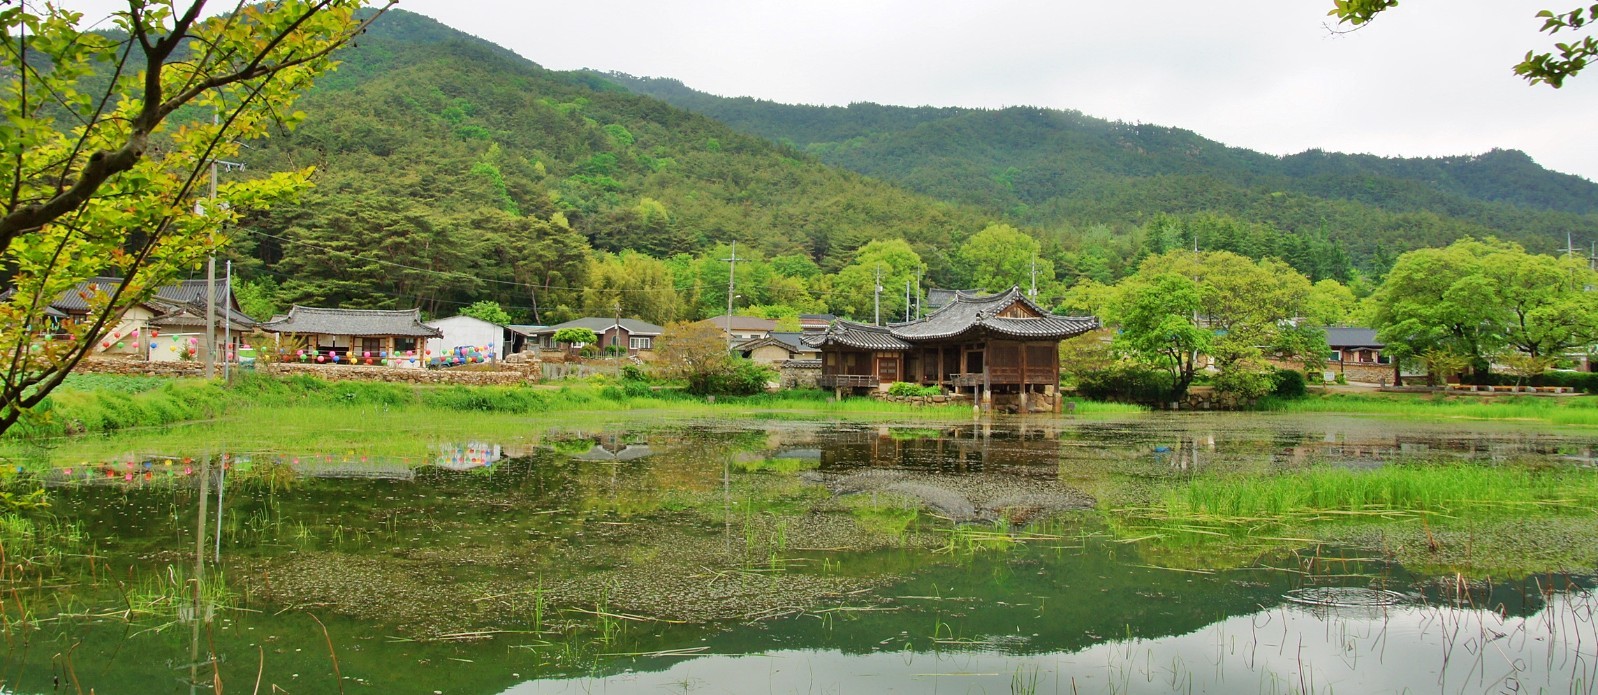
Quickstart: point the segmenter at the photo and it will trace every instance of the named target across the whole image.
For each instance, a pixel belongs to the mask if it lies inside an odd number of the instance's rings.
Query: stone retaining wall
[[[106,358],[85,358],[72,370],[77,373],[116,374],[150,376],[202,376],[204,367],[203,363],[178,361],[168,362],[151,362],[142,360]]]
[[[540,364],[535,361],[517,364],[504,364],[500,370],[430,369],[295,363],[259,364],[254,369],[265,374],[284,375],[306,374],[330,381],[350,380],[426,384],[494,385],[518,385],[535,381],[541,376]],[[203,375],[204,365],[199,362],[149,362],[141,360],[85,359],[73,371],[80,373],[89,373],[179,377],[197,377]]]
[[[468,385],[519,385],[536,381],[540,374],[538,363],[506,365],[507,369],[491,371],[452,369],[423,369],[368,366],[354,366],[319,364],[280,363],[260,366],[258,370],[265,374],[284,375],[306,374],[330,381],[354,380],[399,383]]]
[[[819,388],[819,378],[821,374],[821,360],[788,360],[779,366],[779,387],[783,389],[806,388]]]

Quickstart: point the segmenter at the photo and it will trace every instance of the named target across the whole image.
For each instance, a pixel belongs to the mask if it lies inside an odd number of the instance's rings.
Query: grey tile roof
[[[904,350],[910,348],[911,344],[892,334],[888,328],[837,320],[823,333],[803,336],[802,341],[807,345],[817,348],[832,344],[863,350]]]
[[[170,311],[183,306],[197,303],[203,310],[207,280],[190,280],[157,287],[153,295],[146,305],[157,310]],[[101,276],[80,281],[74,288],[63,293],[50,303],[50,307],[60,312],[71,314],[82,314],[88,311],[88,299],[97,290],[110,294],[122,282],[122,278]],[[215,296],[220,304],[236,308],[236,302],[228,295],[226,283],[219,278],[215,287]],[[7,289],[3,296],[9,297],[13,290]],[[255,320],[249,319],[252,326]]]
[[[614,317],[586,317],[550,326],[510,326],[511,329],[529,336],[551,335],[563,328],[587,328],[599,334],[609,330],[618,323]],[[619,323],[629,334],[637,336],[658,336],[664,331],[663,327],[637,319],[629,318],[622,318]]]
[[[151,324],[158,327],[205,328],[206,306],[203,298],[195,301],[171,307],[167,312],[151,320]],[[255,329],[260,323],[241,312],[226,306],[218,306],[216,314],[219,327],[222,321],[228,321],[234,331],[247,331]]]
[[[1072,337],[1098,328],[1100,324],[1096,317],[1074,317],[1054,315],[1030,300],[1017,288],[1013,287],[1006,292],[983,296],[957,292],[949,303],[928,316],[914,321],[881,327],[838,321],[823,334],[804,337],[804,343],[818,347],[832,343],[854,348],[883,350],[904,349],[919,342],[949,339],[975,331],[985,331],[1016,338],[1060,339]],[[998,316],[1001,312],[1019,301],[1041,316],[1024,318]]]
[[[1326,338],[1329,347],[1334,349],[1359,347],[1380,348],[1384,347],[1385,343],[1379,340],[1374,329],[1362,327],[1325,327]]]
[[[748,340],[734,346],[734,350],[746,351],[767,345],[775,345],[796,353],[814,352],[816,348],[802,342],[803,333],[797,332],[774,332],[764,337]]]
[[[986,328],[1002,334],[1019,337],[1068,338],[1097,328],[1100,324],[1095,317],[1065,317],[1055,315],[1035,303],[1015,286],[1005,292],[984,296],[957,293],[951,302],[926,317],[906,323],[889,325],[895,335],[910,341],[947,339],[981,328]],[[1041,318],[1009,318],[997,316],[1001,312],[1019,301],[1038,314]]]
[[[363,336],[442,337],[441,331],[421,324],[419,309],[397,310],[372,310],[306,307],[295,305],[284,318],[261,324],[261,328],[271,332]]]

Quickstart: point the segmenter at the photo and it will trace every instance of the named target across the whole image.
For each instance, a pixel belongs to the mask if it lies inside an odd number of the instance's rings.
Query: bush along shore
[[[749,396],[720,396],[711,401],[671,385],[657,385],[640,380],[599,377],[560,385],[508,386],[427,385],[354,381],[329,381],[306,375],[280,376],[247,373],[238,375],[231,383],[188,378],[92,374],[74,375],[5,436],[9,438],[48,438],[208,420],[248,411],[305,406],[426,410],[440,412],[524,415],[657,409],[723,415],[782,410],[825,413],[910,414],[927,417],[969,417],[969,407],[899,404],[861,397],[835,401],[828,391],[799,389]],[[1135,412],[1142,409],[1112,404],[1083,404],[1078,414]]]

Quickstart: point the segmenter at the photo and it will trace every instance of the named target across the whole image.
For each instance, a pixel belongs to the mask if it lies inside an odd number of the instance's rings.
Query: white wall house
[[[500,358],[505,331],[505,327],[470,316],[458,315],[452,317],[425,322],[426,325],[439,331],[443,337],[427,339],[427,347],[433,357],[456,354],[458,349],[475,354],[481,359],[496,361]]]

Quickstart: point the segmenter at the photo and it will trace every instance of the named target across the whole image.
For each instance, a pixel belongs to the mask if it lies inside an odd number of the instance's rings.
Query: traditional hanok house
[[[749,360],[765,364],[778,365],[791,360],[814,360],[820,357],[819,351],[814,347],[805,344],[801,339],[802,332],[773,332],[765,337],[747,341],[734,345],[733,350]]]
[[[261,324],[262,330],[304,338],[304,355],[287,355],[288,360],[367,364],[380,364],[385,358],[390,366],[421,367],[426,361],[424,339],[441,337],[441,331],[421,323],[419,309],[397,310],[373,310],[306,307],[295,305],[288,313]]]
[[[1346,381],[1367,383],[1402,382],[1402,374],[1389,357],[1383,353],[1385,343],[1379,340],[1374,329],[1362,327],[1325,327],[1325,335],[1330,352],[1325,368],[1332,376],[1343,375]]]
[[[555,334],[565,328],[585,328],[594,332],[599,339],[599,350],[620,351],[624,346],[628,355],[646,357],[653,354],[654,342],[664,331],[663,327],[637,319],[589,317],[550,326],[511,326],[512,331],[523,336],[526,344],[542,349],[565,348],[575,355],[585,346],[557,343],[554,339]]]
[[[151,298],[130,307],[119,317],[108,323],[109,328],[97,347],[95,353],[146,357],[151,360],[206,359],[205,325],[207,285],[206,280],[186,280],[157,287]],[[52,333],[58,339],[65,337],[59,326],[66,321],[88,321],[91,304],[97,296],[113,294],[124,280],[113,277],[96,277],[82,281],[53,300],[43,313],[52,324]],[[230,333],[235,347],[241,342],[243,333],[254,328],[257,322],[242,312],[236,299],[223,282],[214,284],[218,300],[214,329],[217,345],[225,345]],[[226,354],[236,355],[236,350],[227,350]]]
[[[922,319],[881,327],[838,320],[822,335],[804,337],[806,343],[820,349],[823,361],[820,385],[840,392],[847,388],[885,389],[895,382],[935,385],[991,403],[995,394],[1014,398],[1023,410],[1027,408],[1029,394],[1055,394],[1059,383],[1059,341],[1099,328],[1097,318],[1054,315],[1027,298],[1017,287],[1004,292],[985,296],[958,293],[944,306]]]

